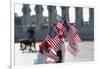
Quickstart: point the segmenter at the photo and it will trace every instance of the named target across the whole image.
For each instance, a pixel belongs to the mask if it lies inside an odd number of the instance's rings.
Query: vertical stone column
[[[62,14],[62,18],[64,18],[64,17],[68,19],[69,21],[69,7],[61,6]],[[66,61],[65,60],[65,43],[62,47],[62,62]]]
[[[49,23],[50,21],[49,27],[51,25],[53,21],[55,21],[57,13],[56,10],[56,6],[49,6],[47,7],[49,16]]]
[[[76,7],[75,10],[75,22],[77,27],[81,26],[83,22],[83,9],[80,7]]]
[[[89,8],[89,21],[90,29],[91,31],[90,30],[91,39],[95,40],[94,39],[94,8]]]
[[[84,29],[83,28],[82,24],[83,22],[83,8],[81,7],[75,7],[75,24],[78,30],[80,37],[80,38],[84,38],[82,37],[86,34]]]
[[[37,39],[38,40],[40,40],[42,37],[42,25],[44,22],[43,12],[43,8],[42,5],[36,5],[35,7],[36,17],[36,21],[35,25],[36,23],[35,32]]]
[[[89,24],[95,25],[94,24],[94,8],[89,8]]]
[[[62,16],[63,18],[66,17],[69,21],[69,7],[67,7],[61,6],[62,12]]]
[[[26,34],[28,29],[27,25],[29,24],[30,25],[31,24],[31,20],[30,13],[31,12],[29,4],[23,4],[22,13],[23,11],[22,21],[22,25],[23,33],[22,31],[23,35],[22,34],[23,38],[27,38],[27,34]]]

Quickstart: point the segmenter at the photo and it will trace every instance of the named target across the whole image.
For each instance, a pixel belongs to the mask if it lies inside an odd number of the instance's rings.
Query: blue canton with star
[[[50,27],[49,31],[48,35],[49,33],[49,35],[52,39],[55,38],[56,34],[56,33],[52,27]]]

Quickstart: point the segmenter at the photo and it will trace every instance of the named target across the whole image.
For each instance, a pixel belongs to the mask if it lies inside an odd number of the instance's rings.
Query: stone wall
[[[24,35],[26,35],[26,31],[31,27],[35,30],[35,33],[36,41],[40,41],[46,38],[47,33],[48,29],[48,28],[56,18],[56,14],[57,14],[56,10],[56,6],[47,6],[48,14],[49,15],[48,18],[48,22],[46,23],[45,24],[44,19],[45,17],[43,15],[43,10],[44,10],[42,6],[43,5],[36,5],[35,8],[32,9],[35,10],[36,13],[35,18],[34,24],[32,24],[32,17],[30,15],[31,10],[30,9],[30,5],[28,4],[23,4],[22,13],[23,11],[23,16],[21,18],[21,25],[17,25],[15,22],[15,42],[21,40],[19,39],[23,39],[27,36]],[[88,22],[84,22],[83,19],[83,7],[75,7],[75,24],[78,30],[79,30],[79,34],[83,41],[84,40],[94,40],[94,8],[89,8],[89,20]],[[62,17],[65,17],[66,16],[69,21],[69,11],[70,7],[66,6],[68,7],[64,6],[61,6],[62,13],[61,11]]]

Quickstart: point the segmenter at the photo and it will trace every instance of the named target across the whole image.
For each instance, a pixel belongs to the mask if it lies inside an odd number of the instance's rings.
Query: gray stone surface
[[[92,41],[84,41],[82,42],[81,42],[79,46],[80,50],[80,53],[75,57],[74,57],[67,51],[65,52],[64,63],[75,62],[80,62],[89,61],[93,61],[94,59],[94,42]],[[19,50],[20,48],[19,47],[19,43],[15,43],[15,65],[33,65],[34,62],[33,61],[36,57],[36,53],[27,53],[27,49],[25,52],[26,53],[21,53],[23,52]],[[38,45],[41,43],[36,43],[36,48],[38,51]],[[68,42],[65,42],[65,46],[67,46]]]
[[[36,34],[35,32],[36,40],[39,41],[43,40],[46,36],[48,28],[56,19],[57,12],[56,10],[56,6],[47,6],[48,14],[48,18],[49,18],[46,26],[45,27],[44,29],[43,27],[45,23],[44,22],[43,9],[44,9],[42,5],[36,5],[36,7],[32,9],[36,12],[36,14],[34,18],[33,18],[30,16],[30,12],[31,12],[30,8],[28,4],[24,4],[22,10],[22,11],[24,15],[23,14],[21,21],[22,19],[22,25],[16,25],[15,28],[15,37],[16,39],[14,40],[18,41],[23,38],[26,38],[26,30],[30,27],[32,27],[31,19],[32,21],[32,19],[36,19],[34,25],[35,25],[34,27]],[[89,10],[89,21],[85,22],[83,20],[83,8],[85,7],[75,7],[75,24],[78,30],[80,36],[82,40],[94,40],[94,8],[88,8]],[[69,14],[72,14],[70,13],[69,12],[70,6],[64,6],[62,7],[61,5],[61,11],[62,17],[67,16],[65,17],[69,19]],[[29,27],[27,27],[28,24]],[[20,32],[21,30],[21,34]]]
[[[31,13],[30,6],[29,4],[23,4],[22,12],[23,12],[22,20],[21,20],[22,22],[21,23],[22,23],[22,32],[21,32],[21,35],[25,39],[28,36],[24,34],[27,34],[28,27],[26,26],[31,25],[33,23],[31,21],[30,13]],[[18,29],[16,28],[16,29]],[[16,27],[16,26],[15,26]]]

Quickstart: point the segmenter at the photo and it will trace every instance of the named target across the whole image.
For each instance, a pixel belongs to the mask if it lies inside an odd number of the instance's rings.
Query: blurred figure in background
[[[35,31],[31,28],[27,30],[27,31],[28,34],[27,39],[31,41],[33,46],[34,46],[34,51],[36,51],[36,47],[35,42],[36,44],[35,39]]]

